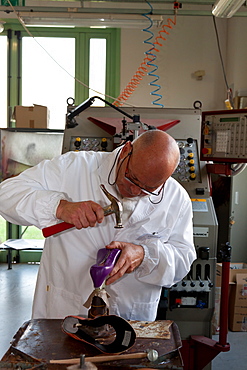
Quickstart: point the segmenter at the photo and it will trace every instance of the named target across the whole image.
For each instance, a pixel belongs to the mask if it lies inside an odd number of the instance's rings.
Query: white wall
[[[247,69],[246,65],[247,57],[247,44],[246,40],[247,30],[247,18],[234,17],[229,20],[228,25],[228,33],[227,38],[228,38],[227,61],[227,67],[229,79],[229,83],[234,85],[234,92],[243,89],[247,89]]]
[[[158,69],[156,73],[160,76],[159,85],[163,88],[159,91],[163,98],[159,101],[167,108],[192,108],[194,101],[199,100],[203,103],[202,110],[225,109],[224,101],[226,97],[226,89],[217,46],[216,39],[212,17],[203,17],[177,16],[176,26],[172,25],[172,29],[168,29],[170,34],[165,36],[167,41],[162,41],[162,45],[159,49],[156,62]],[[150,46],[143,42],[151,35],[141,30],[133,29],[122,29],[121,34],[121,91],[125,88],[137,70],[145,55]],[[155,89],[148,84],[155,79],[149,76],[145,76],[139,86],[126,102],[135,106],[155,106],[151,103],[156,99],[150,93]],[[223,19],[217,19],[217,25],[220,38],[223,57],[225,58],[227,50],[226,46],[227,26],[227,20]],[[191,75],[198,70],[205,70],[205,75],[202,81],[198,81]],[[158,29],[152,28],[155,38],[158,34]]]

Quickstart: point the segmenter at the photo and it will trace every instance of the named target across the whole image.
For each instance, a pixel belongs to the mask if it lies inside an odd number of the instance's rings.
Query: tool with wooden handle
[[[111,202],[111,204],[107,206],[103,207],[104,215],[106,216],[114,213],[115,214],[116,222],[115,228],[123,228],[122,221],[122,214],[123,210],[122,203],[115,197],[107,191],[103,184],[100,185],[100,186],[102,190]],[[56,234],[71,228],[72,228],[76,227],[74,225],[66,222],[62,222],[42,229],[42,233],[45,238]]]
[[[137,359],[146,358],[150,361],[152,362],[157,360],[158,358],[158,352],[155,350],[150,350],[146,352],[133,353],[117,355],[104,355],[100,356],[86,357],[84,358],[85,362],[90,362],[94,363],[120,360],[131,359]],[[76,358],[72,359],[54,360],[50,360],[50,363],[63,364],[79,364],[80,362],[80,358]]]

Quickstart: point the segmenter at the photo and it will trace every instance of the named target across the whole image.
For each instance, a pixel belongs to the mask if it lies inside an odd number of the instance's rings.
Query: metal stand
[[[230,345],[227,341],[228,323],[228,302],[229,280],[229,275],[231,256],[231,247],[228,242],[223,247],[218,258],[221,263],[222,261],[222,269],[221,292],[220,315],[220,327],[219,340],[218,342],[210,338],[202,336],[192,336],[187,340],[183,340],[183,347],[181,348],[181,352],[184,363],[184,370],[201,370],[208,364],[221,352],[226,352],[230,350]]]

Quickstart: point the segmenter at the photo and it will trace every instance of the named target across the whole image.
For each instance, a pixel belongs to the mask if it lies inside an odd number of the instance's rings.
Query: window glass
[[[0,217],[0,243],[3,243],[6,239],[6,223],[5,219],[1,216]]]
[[[35,104],[47,106],[50,112],[49,128],[54,129],[64,129],[65,125],[65,117],[67,110],[67,97],[74,97],[75,58],[75,38],[45,37],[37,37],[34,39],[30,37],[23,37],[22,50],[22,106],[29,106]]]
[[[0,36],[0,56],[1,54],[0,61],[0,87],[1,85],[0,92],[0,127],[5,128],[3,127],[7,127],[7,37],[5,36]]]
[[[0,63],[0,82],[1,80],[0,86],[1,84],[0,93],[0,127],[3,128],[7,127],[7,37],[5,36],[0,36],[0,56],[1,54]],[[0,243],[4,242],[6,239],[6,221],[2,218],[4,217],[0,216]]]
[[[90,38],[90,46],[89,69],[89,87],[90,85],[89,97],[95,96],[99,96],[105,100],[105,91],[106,69],[106,39],[102,38]],[[95,105],[102,106],[106,105],[101,100],[97,99],[95,101]]]

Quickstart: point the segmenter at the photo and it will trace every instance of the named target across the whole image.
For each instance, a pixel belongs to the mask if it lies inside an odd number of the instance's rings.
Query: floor
[[[31,308],[34,289],[38,269],[39,265],[35,264],[14,264],[11,270],[7,270],[7,264],[2,263],[0,266],[0,360],[10,346],[10,342],[16,332],[22,324],[30,319],[31,315]],[[212,370],[226,370],[234,368],[238,370],[245,370],[247,362],[247,332],[229,332],[228,337],[228,341],[232,349],[228,352],[219,354],[212,362]],[[218,340],[218,335],[214,335],[213,339]]]

